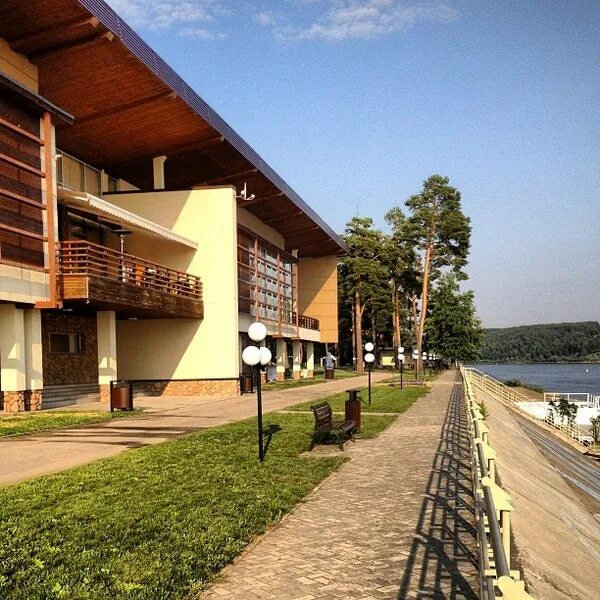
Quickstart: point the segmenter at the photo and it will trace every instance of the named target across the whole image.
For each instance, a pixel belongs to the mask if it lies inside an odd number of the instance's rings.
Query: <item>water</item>
[[[511,379],[517,379],[524,383],[539,386],[550,392],[580,392],[600,395],[600,364],[579,364],[516,364],[512,365],[476,364],[475,367],[502,382]]]

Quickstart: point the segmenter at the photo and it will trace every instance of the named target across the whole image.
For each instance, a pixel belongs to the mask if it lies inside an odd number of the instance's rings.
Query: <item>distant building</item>
[[[247,327],[256,318],[266,323],[280,379],[288,367],[295,377],[313,375],[315,342],[337,342],[337,260],[345,248],[341,239],[214,111],[101,0],[9,1],[3,3],[0,31],[0,394],[4,410],[13,412],[107,396],[110,381],[119,378],[133,380],[138,391],[150,394],[237,394]],[[294,358],[288,366],[288,345]]]

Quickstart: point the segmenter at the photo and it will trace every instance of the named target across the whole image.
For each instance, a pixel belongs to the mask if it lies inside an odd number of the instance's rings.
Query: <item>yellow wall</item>
[[[0,71],[17,81],[32,91],[38,92],[38,71],[36,66],[29,62],[24,55],[13,52],[10,48],[8,44],[4,39],[0,38]]]
[[[258,218],[243,208],[237,208],[237,214],[238,224],[254,233],[255,235],[264,239],[270,242],[277,247],[281,249],[285,249],[285,241],[283,236],[275,229],[265,224]]]
[[[230,187],[183,191],[106,195],[108,201],[158,223],[198,243],[198,251],[184,248],[169,242],[132,235],[126,242],[128,252],[150,260],[200,276],[203,281],[204,320],[176,319],[117,321],[117,354],[119,378],[142,379],[185,379],[234,378],[239,375],[236,208],[235,191]]]
[[[298,265],[298,284],[299,292],[298,305],[300,314],[318,319],[320,323],[320,342],[337,343],[338,339],[338,309],[337,286],[337,267],[338,259],[336,255],[319,258],[308,258],[300,259]]]

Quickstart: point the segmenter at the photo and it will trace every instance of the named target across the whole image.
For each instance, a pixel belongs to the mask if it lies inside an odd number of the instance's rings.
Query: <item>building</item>
[[[337,260],[344,243],[318,215],[158,56],[102,0],[2,0],[0,24],[0,385],[4,410],[13,412],[107,396],[110,380],[131,379],[140,393],[172,395],[203,394],[228,395],[239,393],[242,348],[249,342],[244,332],[254,319],[266,323],[280,379],[288,369],[294,377],[312,376],[315,342],[337,343]]]

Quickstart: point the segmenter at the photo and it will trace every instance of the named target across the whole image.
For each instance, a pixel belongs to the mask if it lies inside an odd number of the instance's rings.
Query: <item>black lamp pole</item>
[[[368,363],[368,404],[371,405],[371,364],[373,363]]]
[[[403,362],[401,359],[400,363],[400,367],[401,383],[401,391],[403,388]]]
[[[261,377],[262,369],[260,363],[256,367],[257,389],[257,404],[258,426],[258,436],[259,458],[259,462],[264,462],[263,431],[262,408],[262,375]]]

